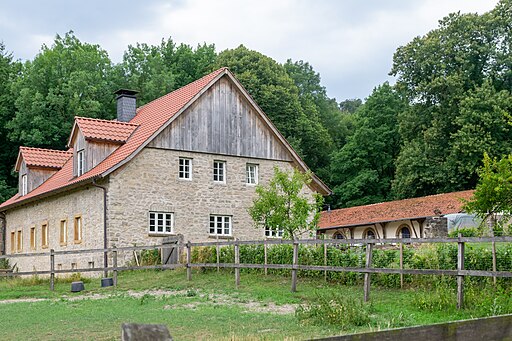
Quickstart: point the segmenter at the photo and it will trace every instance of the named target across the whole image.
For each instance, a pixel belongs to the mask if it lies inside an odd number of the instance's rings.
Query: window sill
[[[67,243],[60,243],[61,248],[62,247],[66,247],[67,245]]]
[[[82,240],[76,240],[75,239],[74,244],[81,244],[82,242]]]
[[[208,238],[211,239],[218,239],[229,240],[233,240],[236,239],[232,236],[215,235],[209,235]]]
[[[171,236],[175,236],[178,234],[170,232],[172,233],[148,233],[148,236],[151,237],[162,237]]]
[[[48,245],[44,245],[43,244],[42,249],[47,249],[48,247]]]

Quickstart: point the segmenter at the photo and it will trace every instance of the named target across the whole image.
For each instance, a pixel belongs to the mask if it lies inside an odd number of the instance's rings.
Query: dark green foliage
[[[304,323],[309,323],[317,325],[333,325],[345,330],[365,325],[371,321],[371,315],[373,310],[371,304],[365,303],[361,300],[344,294],[340,292],[336,293],[326,293],[321,291],[317,291],[315,300],[304,305],[299,306],[296,311],[296,315],[299,320]]]
[[[12,85],[18,76],[21,64],[13,60],[12,54],[6,51],[5,46],[0,41],[0,147],[0,179],[0,202],[6,200],[15,193],[14,187],[17,185],[17,179],[11,175],[14,163],[16,159],[18,145],[12,142],[8,137],[9,132],[6,126],[11,119],[15,109],[14,103],[16,98],[12,91]]]
[[[481,235],[480,231],[478,229],[474,228],[459,228],[459,229],[452,231],[448,234],[448,236],[453,238],[458,236],[460,234],[464,237],[477,237]]]
[[[126,88],[138,90],[138,104],[142,105],[200,78],[213,70],[212,65],[216,58],[215,45],[198,45],[195,49],[185,44],[176,45],[170,37],[166,40],[162,40],[161,44],[156,46],[138,42],[135,46],[130,45],[124,54],[122,63],[115,66],[115,81],[118,88]]]
[[[111,119],[115,116],[113,96],[114,85],[111,80],[112,64],[107,53],[98,46],[81,42],[74,36],[72,31],[62,36],[57,35],[52,47],[43,46],[40,52],[33,61],[28,61],[24,64],[20,74],[13,86],[13,91],[16,95],[15,107],[16,111],[15,115],[8,124],[10,139],[20,145],[46,147],[56,149],[63,149],[67,142],[73,121],[73,116],[80,116]]]
[[[405,246],[403,251],[404,269],[439,269],[452,270],[457,268],[457,245],[453,243],[425,244],[419,246]],[[327,251],[327,265],[332,266],[360,268],[365,267],[365,246],[328,246]],[[492,257],[490,245],[467,244],[465,251],[465,269],[492,271]],[[376,248],[373,252],[372,263],[375,268],[399,268],[399,249],[394,247],[387,247],[383,249]],[[299,246],[299,265],[324,265],[324,246]],[[267,249],[268,264],[292,264],[293,245],[270,245]],[[434,275],[404,275],[404,280],[407,286],[414,287],[422,287],[437,284],[440,280],[453,284],[457,283],[455,277],[446,277]],[[264,245],[240,245],[240,263],[251,264],[264,264]],[[350,272],[339,272],[329,271],[327,275],[328,280],[344,285],[361,285],[363,281],[363,274]],[[497,250],[497,271],[512,271],[512,245],[498,245]],[[217,263],[216,247],[193,248],[192,262],[205,263]],[[400,278],[398,274],[372,274],[372,285],[387,288],[400,288]],[[234,247],[220,247],[220,263],[234,263]],[[324,271],[299,270],[299,277],[324,278]],[[290,270],[268,269],[269,273],[276,274],[289,275]],[[472,278],[475,283],[485,284],[490,279],[483,277]],[[243,272],[261,272],[261,269],[242,269]],[[498,279],[505,284],[509,279]]]
[[[501,1],[493,11],[481,15],[453,13],[441,20],[438,28],[397,49],[391,74],[397,77],[396,89],[410,101],[411,105],[399,115],[400,133],[403,143],[397,162],[395,180],[393,186],[394,195],[399,198],[411,197],[471,188],[476,185],[476,172],[484,152],[496,157],[510,151],[511,141],[507,121],[511,107],[511,97],[510,93],[512,77],[510,51],[512,36],[510,28],[511,14],[511,1]]]
[[[340,151],[333,153],[330,168],[331,183],[336,185],[333,189],[338,206],[345,207],[361,205],[391,200],[391,185],[395,172],[395,161],[399,152],[401,142],[398,130],[398,113],[404,110],[406,104],[387,82],[375,89],[372,94],[362,106],[357,111],[357,122],[354,134],[349,137],[347,142]]]

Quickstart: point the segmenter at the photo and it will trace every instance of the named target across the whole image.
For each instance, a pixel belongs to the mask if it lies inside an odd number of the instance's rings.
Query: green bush
[[[462,228],[452,231],[447,235],[452,238],[458,237],[458,234],[460,234],[464,237],[478,237],[482,234],[481,233],[477,228],[473,228],[465,227],[467,228]]]
[[[333,325],[345,330],[355,327],[366,325],[370,322],[370,316],[372,312],[372,307],[370,303],[365,303],[361,300],[338,293],[327,293],[318,291],[314,302],[307,303],[306,305],[300,305],[295,312],[298,319],[304,323],[310,323],[316,325]]]
[[[441,269],[452,270],[457,268],[457,245],[453,243],[404,245],[403,252],[403,263],[405,269]],[[365,266],[365,246],[331,246],[327,247],[327,265],[331,266],[361,268]],[[474,244],[467,243],[465,251],[465,268],[469,270],[492,270],[492,257],[490,245]],[[383,249],[379,246],[374,246],[372,265],[377,268],[399,268],[399,251],[397,246],[386,245]],[[299,265],[324,265],[324,245],[299,245]],[[279,245],[268,245],[267,252],[268,264],[292,264],[293,252],[293,246],[289,244]],[[240,245],[240,262],[244,264],[264,264],[264,245]],[[328,271],[327,279],[343,285],[360,285],[363,281],[363,274],[352,272],[344,272]],[[192,255],[192,262],[199,263],[217,263],[217,247],[194,247]],[[499,271],[512,271],[512,245],[500,245],[497,249],[497,267]],[[440,281],[441,276],[435,275],[404,275],[404,281],[407,286],[415,287],[432,285]],[[388,288],[400,288],[400,276],[396,274],[372,274],[372,285]],[[220,248],[220,263],[234,263],[234,246],[224,246]],[[299,270],[299,278],[324,278],[324,271]],[[290,269],[268,269],[269,274],[290,275]],[[244,273],[261,273],[263,269],[240,269]],[[443,280],[451,284],[455,283],[455,277],[447,277]],[[483,277],[473,280],[477,283],[485,283],[487,279]]]

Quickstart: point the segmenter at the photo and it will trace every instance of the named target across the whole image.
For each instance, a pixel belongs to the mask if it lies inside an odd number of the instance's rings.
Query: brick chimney
[[[136,97],[137,91],[125,89],[120,89],[115,92],[116,96],[117,106],[117,120],[123,122],[128,122],[135,116],[136,112]]]

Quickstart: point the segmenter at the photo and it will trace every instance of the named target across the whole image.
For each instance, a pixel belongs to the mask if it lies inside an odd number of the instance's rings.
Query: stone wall
[[[212,241],[216,238],[209,235],[209,214],[232,216],[232,237],[240,239],[265,239],[263,230],[254,228],[253,222],[247,211],[255,197],[255,186],[246,184],[246,163],[259,164],[259,183],[267,183],[273,175],[273,167],[277,165],[282,169],[292,170],[290,162],[285,162],[239,157],[226,156],[150,148],[145,148],[141,153],[123,168],[110,175],[108,201],[109,205],[108,216],[109,242],[121,246],[160,244],[162,237],[151,236],[148,232],[148,211],[174,212],[174,233],[183,235],[185,241]],[[179,157],[191,158],[193,173],[191,181],[178,179]],[[213,178],[213,160],[226,161],[226,183],[214,183]],[[312,193],[308,187],[307,192]]]
[[[424,227],[424,238],[436,238],[447,237],[448,235],[447,218],[443,217],[430,217],[425,220]]]
[[[103,195],[102,190],[94,187],[87,187],[80,190],[61,195],[54,196],[10,210],[6,211],[6,254],[11,254],[11,232],[15,232],[17,237],[18,231],[22,230],[22,250],[19,252],[15,249],[14,253],[35,253],[48,252],[52,249],[57,250],[71,250],[97,248],[103,247]],[[70,269],[73,265],[77,268],[86,268],[93,265],[101,267],[103,263],[101,254],[84,254],[80,255],[55,255],[55,269]],[[10,258],[10,266],[16,265],[19,271],[32,271],[49,270],[49,256],[39,257]],[[82,217],[82,241],[77,245],[74,241],[74,217],[79,215]],[[67,219],[68,230],[66,246],[60,244],[60,223],[61,219]],[[43,223],[48,223],[48,248],[42,248],[41,231]],[[30,228],[35,226],[36,238],[35,249],[31,249],[30,240]]]
[[[0,212],[0,255],[4,255],[5,253],[5,241],[6,227],[5,214],[2,212]]]

